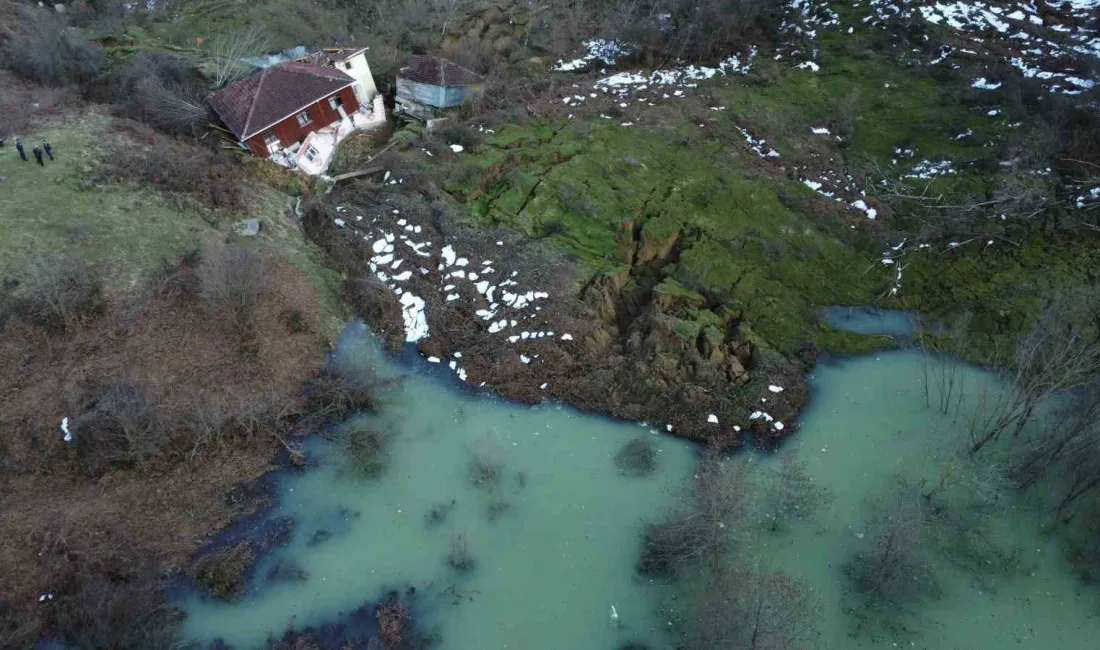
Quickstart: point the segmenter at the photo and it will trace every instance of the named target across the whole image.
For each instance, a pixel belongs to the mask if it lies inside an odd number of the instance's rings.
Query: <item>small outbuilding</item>
[[[449,60],[437,57],[416,55],[409,58],[397,75],[396,112],[423,120],[439,117],[441,110],[462,105],[481,96],[484,92],[485,78],[478,74]]]

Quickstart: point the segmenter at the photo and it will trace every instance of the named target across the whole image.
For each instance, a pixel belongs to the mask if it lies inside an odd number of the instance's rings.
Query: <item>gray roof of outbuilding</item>
[[[448,87],[455,87],[479,85],[484,83],[484,77],[449,60],[437,57],[418,55],[414,55],[409,58],[399,72],[398,77],[411,81],[432,85]]]

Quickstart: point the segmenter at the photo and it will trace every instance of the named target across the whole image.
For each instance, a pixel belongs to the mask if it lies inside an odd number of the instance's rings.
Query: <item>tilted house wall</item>
[[[215,111],[241,143],[255,155],[266,158],[276,149],[294,146],[310,134],[342,120],[345,115],[356,112],[361,107],[355,91],[355,79],[335,68],[296,62],[285,62],[264,69],[211,95],[210,102]],[[301,124],[298,117],[303,114],[310,116],[306,124]],[[331,104],[335,99],[339,105],[334,108]]]
[[[286,148],[304,140],[308,134],[326,127],[343,119],[339,112],[331,108],[329,100],[337,96],[341,101],[346,115],[358,110],[360,105],[354,89],[349,87],[330,95],[309,106],[247,140],[245,144],[254,155],[267,158],[271,153],[265,142],[268,133],[272,132],[278,137],[280,148]],[[297,116],[304,111],[310,115],[311,121],[307,126],[300,126]]]

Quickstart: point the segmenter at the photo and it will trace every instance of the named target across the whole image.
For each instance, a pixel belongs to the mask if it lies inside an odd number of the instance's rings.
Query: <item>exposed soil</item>
[[[72,409],[84,387],[99,382],[122,380],[144,387],[150,394],[159,418],[169,426],[206,398],[221,398],[230,403],[273,404],[292,414],[300,405],[301,384],[322,362],[324,343],[313,321],[318,308],[310,282],[294,268],[273,259],[269,267],[271,291],[260,301],[253,353],[244,355],[229,329],[205,310],[194,292],[170,283],[142,296],[110,296],[105,313],[66,333],[50,333],[14,320],[8,321],[0,345],[0,401],[0,594],[17,608],[40,608],[47,619],[51,603],[38,604],[39,594],[51,593],[63,599],[72,565],[95,566],[98,556],[121,556],[178,571],[210,536],[259,503],[257,498],[226,498],[233,488],[272,469],[277,442],[269,435],[230,438],[194,451],[172,436],[161,450],[137,466],[88,477],[72,444],[62,442],[61,417],[76,415]]]
[[[724,311],[715,301],[703,299],[703,304],[654,292],[664,268],[675,261],[684,232],[657,239],[642,235],[643,214],[622,224],[622,250],[626,263],[619,273],[590,277],[576,264],[511,231],[478,232],[449,225],[436,203],[429,209],[420,197],[399,191],[375,193],[359,188],[331,194],[332,204],[312,203],[306,217],[306,234],[327,250],[349,278],[346,295],[351,305],[395,351],[406,344],[398,289],[423,299],[430,335],[416,344],[423,356],[464,371],[470,388],[488,388],[509,399],[530,403],[553,399],[625,419],[647,421],[655,427],[689,439],[736,447],[751,436],[759,444],[769,444],[794,430],[793,419],[807,396],[801,367],[757,353],[752,342],[739,328],[740,315]],[[469,282],[454,281],[442,248],[448,244],[476,270],[491,259],[493,283],[506,277],[518,282],[519,294],[529,289],[550,294],[539,306],[522,311],[496,307]],[[402,268],[414,271],[399,284],[377,277],[369,264],[380,257],[371,245],[386,234],[410,232],[417,227],[414,243],[430,241],[430,258],[410,255],[403,239],[396,239],[396,257],[408,259]],[[688,309],[714,309],[714,330],[689,341],[672,329],[672,314]],[[485,320],[487,310],[513,321],[502,331],[491,331],[494,318]],[[790,421],[778,430],[773,422]],[[768,413],[749,419],[756,410]]]

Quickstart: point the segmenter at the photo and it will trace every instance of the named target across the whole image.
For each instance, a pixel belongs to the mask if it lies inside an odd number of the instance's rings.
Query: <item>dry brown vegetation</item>
[[[241,355],[235,329],[209,315],[203,305],[192,261],[186,260],[131,293],[106,296],[103,314],[79,321],[64,331],[48,330],[15,316],[6,319],[0,348],[0,422],[0,591],[15,612],[34,611],[44,632],[61,623],[55,619],[102,575],[102,561],[124,556],[132,566],[181,567],[211,533],[227,525],[241,510],[223,499],[230,489],[271,469],[279,433],[306,402],[300,387],[322,360],[323,342],[312,319],[318,309],[311,284],[298,270],[272,258],[263,265],[272,289],[254,304],[254,345],[250,354]],[[60,418],[68,417],[74,441],[63,442]],[[31,609],[43,592],[56,594],[52,604]],[[290,311],[301,315],[293,328],[282,315]]]

